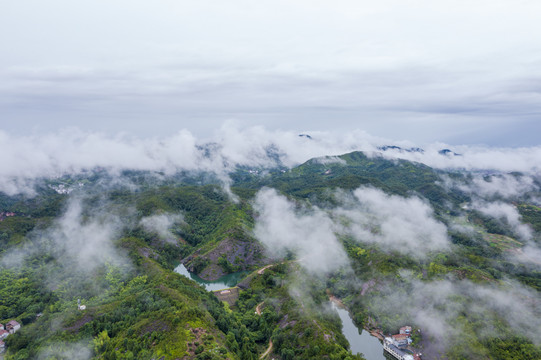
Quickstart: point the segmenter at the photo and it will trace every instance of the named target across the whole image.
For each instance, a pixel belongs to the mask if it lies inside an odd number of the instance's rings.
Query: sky
[[[223,3],[211,1],[69,0],[2,0],[0,7],[0,129],[15,136],[56,132],[69,127],[108,134],[128,133],[140,137],[162,137],[186,129],[200,138],[208,136],[226,122],[233,120],[242,126],[263,126],[271,130],[365,131],[375,136],[424,143],[439,141],[448,143],[516,147],[539,145],[541,102],[541,41],[540,2],[511,0],[438,1],[416,0],[257,1],[233,0]]]

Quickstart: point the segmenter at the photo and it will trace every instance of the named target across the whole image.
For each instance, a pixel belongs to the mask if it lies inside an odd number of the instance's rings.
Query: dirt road
[[[256,311],[257,315],[259,315],[260,317],[261,313],[261,306],[265,303],[263,302],[259,303],[256,307]]]
[[[269,340],[269,345],[265,352],[261,355],[259,359],[263,359],[265,357],[272,351],[273,347],[273,345],[272,340]]]

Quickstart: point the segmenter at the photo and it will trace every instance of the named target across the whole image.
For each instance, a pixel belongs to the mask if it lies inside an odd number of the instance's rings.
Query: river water
[[[384,355],[383,347],[379,339],[369,334],[369,332],[361,330],[360,333],[358,328],[354,324],[347,310],[340,308],[331,302],[333,308],[337,311],[342,323],[342,332],[348,341],[350,345],[351,350],[354,354],[358,354],[362,353],[367,360],[388,360]]]
[[[342,322],[342,332],[348,341],[352,352],[356,354],[362,353],[367,360],[388,360],[384,355],[383,346],[377,338],[372,336],[366,331],[361,331],[359,334],[359,330],[354,324],[347,310],[340,308],[331,302],[332,306],[337,312]],[[214,291],[235,286],[249,273],[245,271],[229,274],[222,277],[215,281],[207,281],[188,271],[184,265],[180,264],[173,270],[176,272],[187,277],[204,286],[207,291]]]
[[[187,277],[204,286],[207,291],[214,291],[219,290],[236,286],[249,272],[247,271],[238,272],[226,275],[214,281],[208,281],[201,278],[195,274],[189,272],[183,264],[179,264],[174,270],[176,272]]]

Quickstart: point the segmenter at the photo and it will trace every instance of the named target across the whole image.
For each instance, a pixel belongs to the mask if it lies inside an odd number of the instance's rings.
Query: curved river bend
[[[379,340],[375,337],[370,335],[369,332],[361,330],[359,334],[359,329],[355,326],[347,310],[338,307],[335,303],[331,301],[332,307],[337,311],[342,323],[342,332],[350,344],[351,351],[355,354],[360,354],[362,353],[367,360],[388,360],[384,355],[383,347]]]

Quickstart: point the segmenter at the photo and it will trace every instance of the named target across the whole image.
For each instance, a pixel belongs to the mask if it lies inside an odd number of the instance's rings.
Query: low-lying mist
[[[258,214],[254,231],[257,238],[265,245],[273,257],[284,257],[289,250],[296,255],[303,266],[313,273],[327,273],[348,265],[348,259],[338,238],[342,236],[349,236],[362,243],[374,243],[385,251],[401,253],[419,258],[425,257],[428,252],[448,250],[450,243],[448,239],[446,226],[435,219],[431,206],[419,197],[412,196],[407,198],[395,195],[389,195],[381,190],[370,187],[361,187],[353,192],[353,197],[339,191],[334,195],[343,205],[324,210],[314,206],[309,207],[291,201],[273,189],[264,189],[258,192],[255,198],[254,207]]]
[[[296,204],[279,194],[273,189],[263,189],[255,196],[254,208],[258,214],[254,231],[256,238],[265,245],[272,256],[280,258],[286,255],[289,250],[296,255],[302,265],[310,272],[314,274],[326,274],[348,264],[348,258],[342,246],[334,233],[334,225],[328,214],[317,208],[310,209],[301,207],[297,208]]]
[[[375,137],[357,129],[346,133],[317,131],[306,133],[276,130],[271,131],[259,126],[241,129],[231,123],[226,123],[208,139],[198,139],[187,130],[181,130],[169,137],[140,139],[120,134],[116,136],[85,132],[75,129],[67,129],[59,133],[22,136],[13,136],[0,130],[0,146],[3,150],[3,162],[0,171],[0,191],[10,195],[21,193],[33,193],[36,178],[53,178],[99,168],[114,174],[127,170],[151,171],[169,175],[182,171],[200,171],[215,173],[225,184],[229,183],[228,174],[238,166],[246,166],[255,168],[280,166],[291,167],[312,158],[339,155],[358,150],[391,158],[400,158],[423,163],[436,168],[449,169],[485,169],[508,172],[515,171],[535,174],[539,173],[538,159],[541,155],[541,148],[493,148],[458,146],[455,152],[441,152],[442,148],[453,147],[446,144],[428,144],[420,151],[406,151],[414,145],[406,141],[397,141]],[[502,184],[501,180],[496,179],[492,184],[496,191],[507,191],[502,189],[507,184]],[[524,188],[532,184],[526,179],[518,184]],[[398,145],[403,147],[381,148],[387,145]]]
[[[34,267],[38,266],[47,287],[51,290],[56,290],[62,287],[69,293],[74,289],[85,288],[85,295],[96,295],[105,284],[98,284],[93,281],[96,271],[115,271],[121,276],[131,270],[132,265],[126,254],[115,245],[115,241],[120,237],[125,226],[121,221],[119,215],[103,204],[97,207],[85,207],[85,199],[74,195],[68,200],[64,213],[45,228],[38,228],[27,234],[26,239],[21,246],[12,247],[2,254],[0,265],[7,268],[16,269],[26,266]]]

